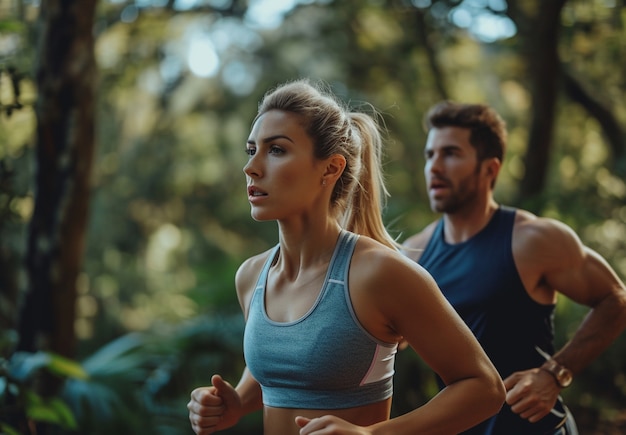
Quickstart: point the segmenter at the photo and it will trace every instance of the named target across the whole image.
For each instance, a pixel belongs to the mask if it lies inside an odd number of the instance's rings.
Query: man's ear
[[[486,159],[483,163],[485,167],[486,173],[486,174],[490,176],[495,180],[497,177],[501,168],[502,164],[499,158],[494,157],[492,158]]]
[[[338,180],[341,176],[346,166],[346,160],[344,156],[339,154],[335,154],[327,159],[325,168],[323,176],[327,183],[332,184]]]

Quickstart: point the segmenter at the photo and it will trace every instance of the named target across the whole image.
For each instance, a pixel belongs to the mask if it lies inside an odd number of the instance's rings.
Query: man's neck
[[[499,206],[492,198],[483,205],[478,205],[467,210],[463,210],[453,213],[447,213],[443,215],[444,223],[444,230],[445,240],[447,243],[454,244],[465,242],[482,230],[489,222]]]

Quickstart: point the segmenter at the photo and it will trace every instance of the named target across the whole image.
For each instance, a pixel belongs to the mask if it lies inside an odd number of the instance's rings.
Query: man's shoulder
[[[439,220],[432,222],[421,231],[407,238],[403,243],[403,253],[409,258],[415,261],[418,261],[431,238]]]
[[[403,243],[404,247],[419,249],[425,248],[429,241],[436,227],[439,220],[435,220],[437,221],[432,222],[426,227],[421,231],[408,237]]]
[[[568,225],[554,218],[548,217],[538,216],[528,210],[516,209],[516,213],[514,227],[514,231],[520,235],[526,237],[539,236],[541,237],[563,235],[563,233],[567,233],[567,235],[572,235],[573,231]]]
[[[539,255],[540,257],[553,253],[563,253],[564,249],[580,249],[580,239],[571,227],[564,223],[554,218],[548,217],[541,217],[524,210],[518,210],[516,214],[513,233],[513,242],[514,252],[525,253],[534,256]]]

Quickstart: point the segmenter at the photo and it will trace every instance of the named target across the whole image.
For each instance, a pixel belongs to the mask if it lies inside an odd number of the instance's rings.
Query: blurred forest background
[[[191,388],[208,384],[214,372],[236,383],[242,368],[242,319],[232,280],[242,260],[277,243],[275,223],[255,223],[249,215],[243,172],[245,140],[261,94],[278,83],[303,76],[326,80],[342,98],[356,105],[368,101],[380,110],[390,131],[384,164],[391,194],[384,215],[391,232],[401,240],[435,218],[428,207],[423,178],[423,114],[431,104],[443,99],[490,103],[505,117],[510,131],[508,154],[496,194],[499,201],[563,220],[611,263],[623,280],[626,271],[626,0],[0,0],[0,434],[190,434],[186,406]],[[626,339],[624,335],[563,393],[584,434],[626,434]],[[426,400],[436,391],[431,373],[409,349],[398,356],[394,413],[402,413]],[[557,311],[557,345],[562,344],[577,326],[587,309],[561,299]],[[226,434],[260,433],[260,415],[254,414]]]

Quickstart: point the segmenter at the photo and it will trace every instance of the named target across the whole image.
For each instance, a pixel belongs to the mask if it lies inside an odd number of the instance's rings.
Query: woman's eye
[[[270,153],[275,154],[280,154],[284,153],[284,150],[281,148],[276,146],[272,146],[270,149]]]
[[[245,152],[248,156],[253,156],[255,154],[256,150],[255,148],[247,148],[246,147]]]

